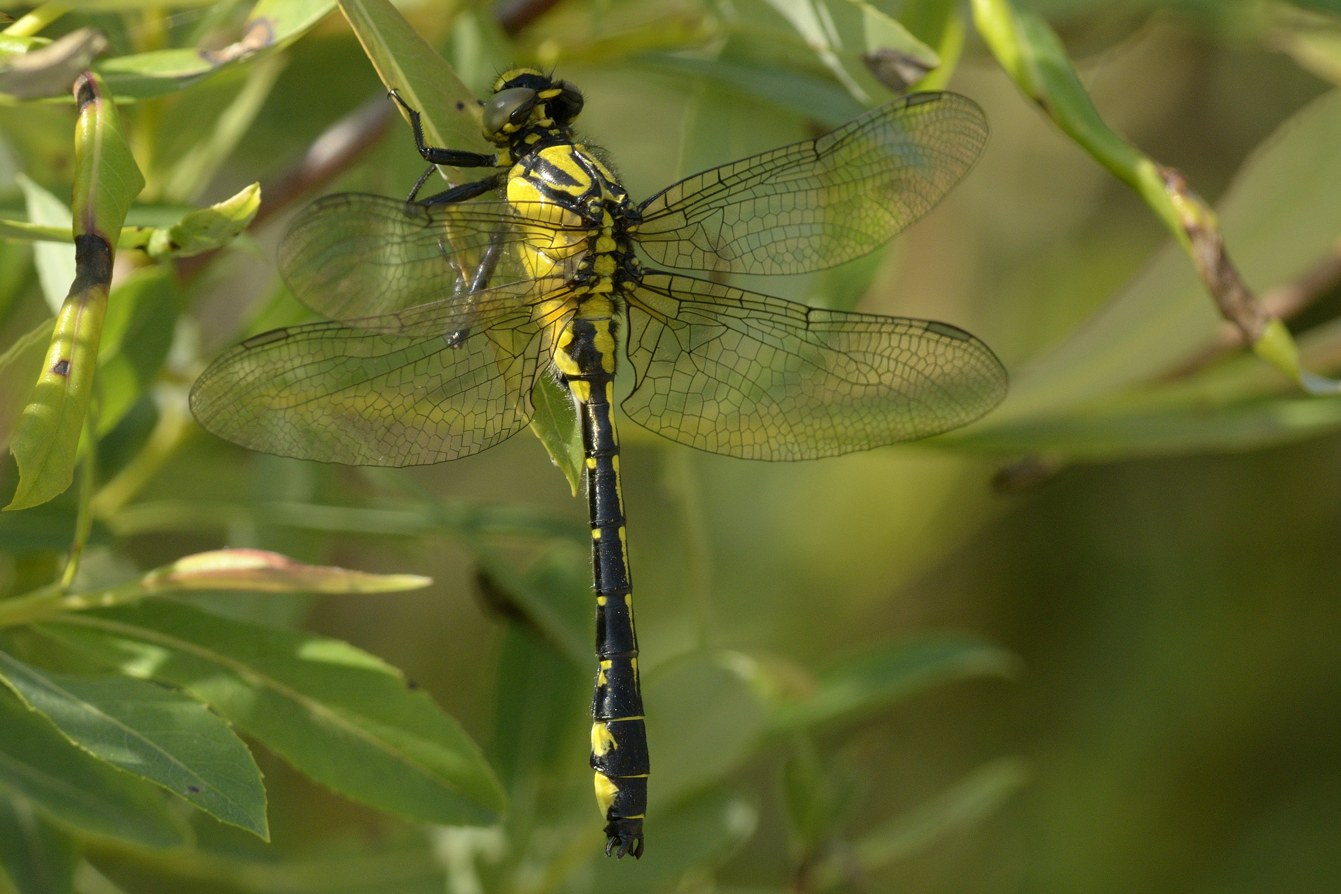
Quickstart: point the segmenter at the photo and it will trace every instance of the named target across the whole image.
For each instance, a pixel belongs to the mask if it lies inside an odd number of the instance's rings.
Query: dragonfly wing
[[[381,196],[361,194],[338,194],[318,199],[297,214],[280,246],[278,261],[284,279],[301,302],[327,318],[350,322],[432,303],[464,298],[479,267],[489,257],[495,265],[486,279],[496,284],[524,279],[513,246],[520,240],[507,204],[483,199],[454,205],[425,206]]]
[[[276,330],[245,341],[216,359],[196,382],[191,393],[191,408],[203,427],[217,435],[254,450],[297,458],[354,465],[405,466],[440,462],[474,454],[503,441],[524,427],[533,413],[530,392],[536,378],[540,352],[537,343],[543,328],[530,309],[514,304],[511,312],[493,314],[489,326],[458,330],[459,317],[447,315],[448,305],[435,307],[444,318],[434,332],[429,319],[434,308],[415,309],[410,328],[402,316],[367,319],[368,328],[354,328],[332,321]]]
[[[696,174],[667,188],[640,206],[643,218],[635,237],[648,255],[663,265],[686,269],[761,274],[793,274],[831,267],[872,252],[933,207],[969,170],[985,146],[988,130],[984,113],[972,100],[954,93],[917,93],[875,109],[820,138],[783,147]]]
[[[1008,376],[988,346],[966,332],[943,323],[887,316],[829,311],[686,276],[649,271],[631,298],[627,351],[638,382],[622,406],[631,419],[668,439],[710,452],[750,459],[797,460],[835,455],[926,437],[962,426],[982,416],[1004,398]]]

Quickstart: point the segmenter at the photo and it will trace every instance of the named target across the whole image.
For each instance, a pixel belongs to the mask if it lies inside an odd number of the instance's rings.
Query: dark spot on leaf
[[[92,78],[86,75],[80,74],[75,83],[75,94],[77,110],[81,114],[86,106],[98,99],[97,88]]]
[[[112,271],[112,250],[107,240],[97,233],[84,233],[76,236],[74,240],[76,253],[76,276],[72,288],[72,293],[81,293],[97,286],[106,286],[110,283]]]
[[[61,376],[68,376],[70,368],[70,360],[63,358],[57,361],[51,368],[51,373]]]
[[[245,58],[273,44],[275,37],[274,23],[268,17],[259,17],[247,23],[246,30],[240,40],[216,50],[206,49],[199,50],[199,56],[206,62],[216,67]]]
[[[459,112],[464,111],[465,107],[465,103],[458,100],[456,104],[456,110]]]
[[[411,691],[416,691],[421,687],[416,680],[407,678],[406,681],[406,688]]]
[[[202,789],[198,786],[194,785],[187,785],[186,790],[187,794],[197,794],[201,793]]]

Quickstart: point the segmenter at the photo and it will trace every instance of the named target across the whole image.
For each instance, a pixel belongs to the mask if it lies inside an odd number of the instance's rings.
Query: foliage
[[[1158,838],[1078,832],[1052,851],[1011,837],[1003,820],[1022,799],[1046,818],[1094,814],[1103,785],[1062,787],[1045,736],[983,733],[1022,662],[1050,682],[1112,666],[1102,635],[1073,633],[1095,653],[1055,666],[989,602],[1039,587],[1091,596],[1095,631],[1133,592],[1162,591],[1157,568],[1191,588],[1263,593],[1294,607],[1320,574],[1311,528],[1282,538],[1294,552],[1263,572],[1198,549],[1234,532],[1207,506],[1135,560],[1087,576],[1081,557],[1123,552],[1082,536],[1105,510],[1052,509],[1032,543],[981,485],[993,463],[1014,489],[1079,464],[1200,461],[1206,454],[1338,441],[1341,332],[1335,318],[1341,212],[1340,18],[1328,3],[1013,4],[1005,0],[651,2],[406,5],[298,0],[201,4],[128,1],[36,7],[0,32],[0,171],[0,293],[0,436],[7,447],[0,555],[0,891],[471,891],[951,889],[1005,891],[1021,862],[1037,888],[1136,890],[1180,872],[1190,887],[1307,889],[1307,833],[1341,813],[1326,797],[1281,799],[1218,834],[1242,840],[1213,868],[1193,857],[1118,858],[1121,847],[1158,849]],[[898,76],[975,95],[997,127],[992,152],[965,186],[886,258],[763,290],[961,323],[995,345],[1013,372],[1012,395],[988,420],[920,446],[814,464],[759,466],[720,460],[624,433],[653,766],[648,855],[639,863],[604,860],[583,743],[591,658],[585,533],[565,483],[523,439],[451,468],[406,472],[334,469],[248,454],[200,435],[186,412],[186,391],[206,361],[243,336],[301,319],[270,262],[284,213],[311,195],[342,189],[405,193],[420,163],[383,89],[399,88],[436,145],[481,149],[474,96],[513,62],[552,67],[587,91],[584,131],[607,145],[637,198],[684,174],[836,124],[881,99]],[[1333,452],[1261,488],[1268,516],[1335,522]],[[1337,661],[1265,644],[1335,630],[1336,611],[1316,607],[1318,622],[1256,630],[1263,663],[1298,657],[1282,674],[1336,681]],[[547,390],[533,430],[569,483],[577,479],[567,400]],[[1255,106],[1212,89],[1248,78],[1216,64],[1264,70]],[[1140,542],[1167,523],[1129,509],[1112,543]],[[1124,503],[1119,479],[1100,479],[1076,501]],[[1066,556],[1023,572],[1011,563],[1014,546]],[[1216,730],[1227,736],[1260,705],[1247,693]],[[1079,717],[1093,697],[1054,682],[1061,706]],[[1118,93],[1084,72],[1112,66],[1130,77]],[[1198,48],[1197,59],[1151,58],[1151,44]],[[1182,466],[1152,489],[1176,503]],[[1235,467],[1225,492],[1256,495]],[[1198,653],[1191,629],[1178,629],[1177,652]],[[1076,760],[1076,776],[1121,768]],[[351,571],[408,567],[435,577]],[[949,743],[917,746],[924,727]],[[1200,77],[1207,107],[1189,98]]]

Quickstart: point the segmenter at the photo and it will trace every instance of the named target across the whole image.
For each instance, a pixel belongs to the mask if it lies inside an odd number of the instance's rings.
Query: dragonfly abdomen
[[[638,667],[638,653],[619,466],[619,447],[612,406],[615,359],[614,321],[607,312],[612,306],[604,294],[591,295],[560,336],[553,362],[576,400],[582,432],[586,488],[591,519],[592,557],[596,596],[596,652],[598,663],[592,706],[591,763],[598,804],[606,819],[607,853],[642,855],[649,763]]]

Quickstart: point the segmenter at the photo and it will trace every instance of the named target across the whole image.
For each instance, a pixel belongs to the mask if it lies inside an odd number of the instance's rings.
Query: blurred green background
[[[251,890],[932,891],[1338,891],[1341,818],[1341,445],[1334,398],[1303,396],[1287,377],[1236,347],[1205,353],[1225,333],[1191,263],[1147,205],[1026,100],[982,40],[967,6],[876,3],[955,64],[947,87],[975,98],[993,125],[988,151],[965,183],[881,257],[855,271],[748,285],[821,304],[859,296],[862,310],[952,321],[990,343],[1012,373],[1014,393],[994,416],[947,438],[813,463],[753,464],[692,452],[624,423],[622,468],[654,755],[648,852],[640,864],[599,865],[537,845],[424,831],[327,793],[263,752],[274,843],[267,848],[199,819],[199,852],[152,855],[94,841],[79,890]],[[218,611],[302,626],[351,642],[400,667],[482,744],[524,811],[519,779],[577,807],[565,818],[594,853],[600,841],[585,765],[589,676],[519,622],[535,609],[506,582],[509,570],[539,582],[560,629],[584,631],[590,614],[585,508],[529,432],[473,459],[405,472],[324,467],[246,453],[196,430],[185,415],[185,388],[204,363],[246,334],[303,318],[278,281],[272,257],[286,216],[311,195],[347,189],[402,195],[423,167],[345,19],[333,13],[283,50],[121,109],[148,186],[131,222],[226,198],[256,179],[277,208],[224,253],[182,264],[174,347],[152,385],[98,449],[102,485],[149,455],[124,496],[101,505],[81,572],[87,582],[114,580],[220,545],[257,546],[320,564],[433,577],[418,593],[327,597],[211,597]],[[1022,3],[1055,30],[1106,123],[1221,210],[1226,246],[1250,286],[1266,294],[1335,259],[1341,217],[1341,69],[1341,8],[1325,2],[1051,2]],[[883,97],[840,38],[835,62],[797,23],[836,4],[627,2],[536,4],[403,3],[401,12],[477,94],[508,63],[541,63],[584,89],[583,136],[608,151],[635,199],[688,173],[834,125]],[[847,656],[962,634],[1002,651],[841,723],[737,743],[746,715],[713,702],[718,667],[753,685],[805,692]],[[69,189],[70,105],[54,102],[0,107],[0,185],[19,170],[58,196]],[[19,595],[56,577],[73,531],[74,496],[0,518],[0,589]],[[367,103],[389,122],[355,158],[302,193],[280,186],[331,123]],[[27,243],[6,241],[0,272],[0,350],[48,313]],[[1338,374],[1340,290],[1333,272],[1289,321],[1315,374]],[[688,818],[703,793],[728,793],[729,847],[690,860],[658,828],[658,810]],[[92,20],[125,37],[111,52],[129,54],[150,20],[189,32],[205,11],[121,7],[55,22],[51,36]],[[917,810],[987,767],[1002,773],[973,800],[917,818]],[[844,849],[890,817],[912,817],[883,860]],[[824,829],[807,836],[795,795],[808,773]],[[249,88],[256,106],[226,140],[214,126]],[[20,194],[0,186],[6,217],[24,216]],[[215,14],[222,29],[249,10]]]

